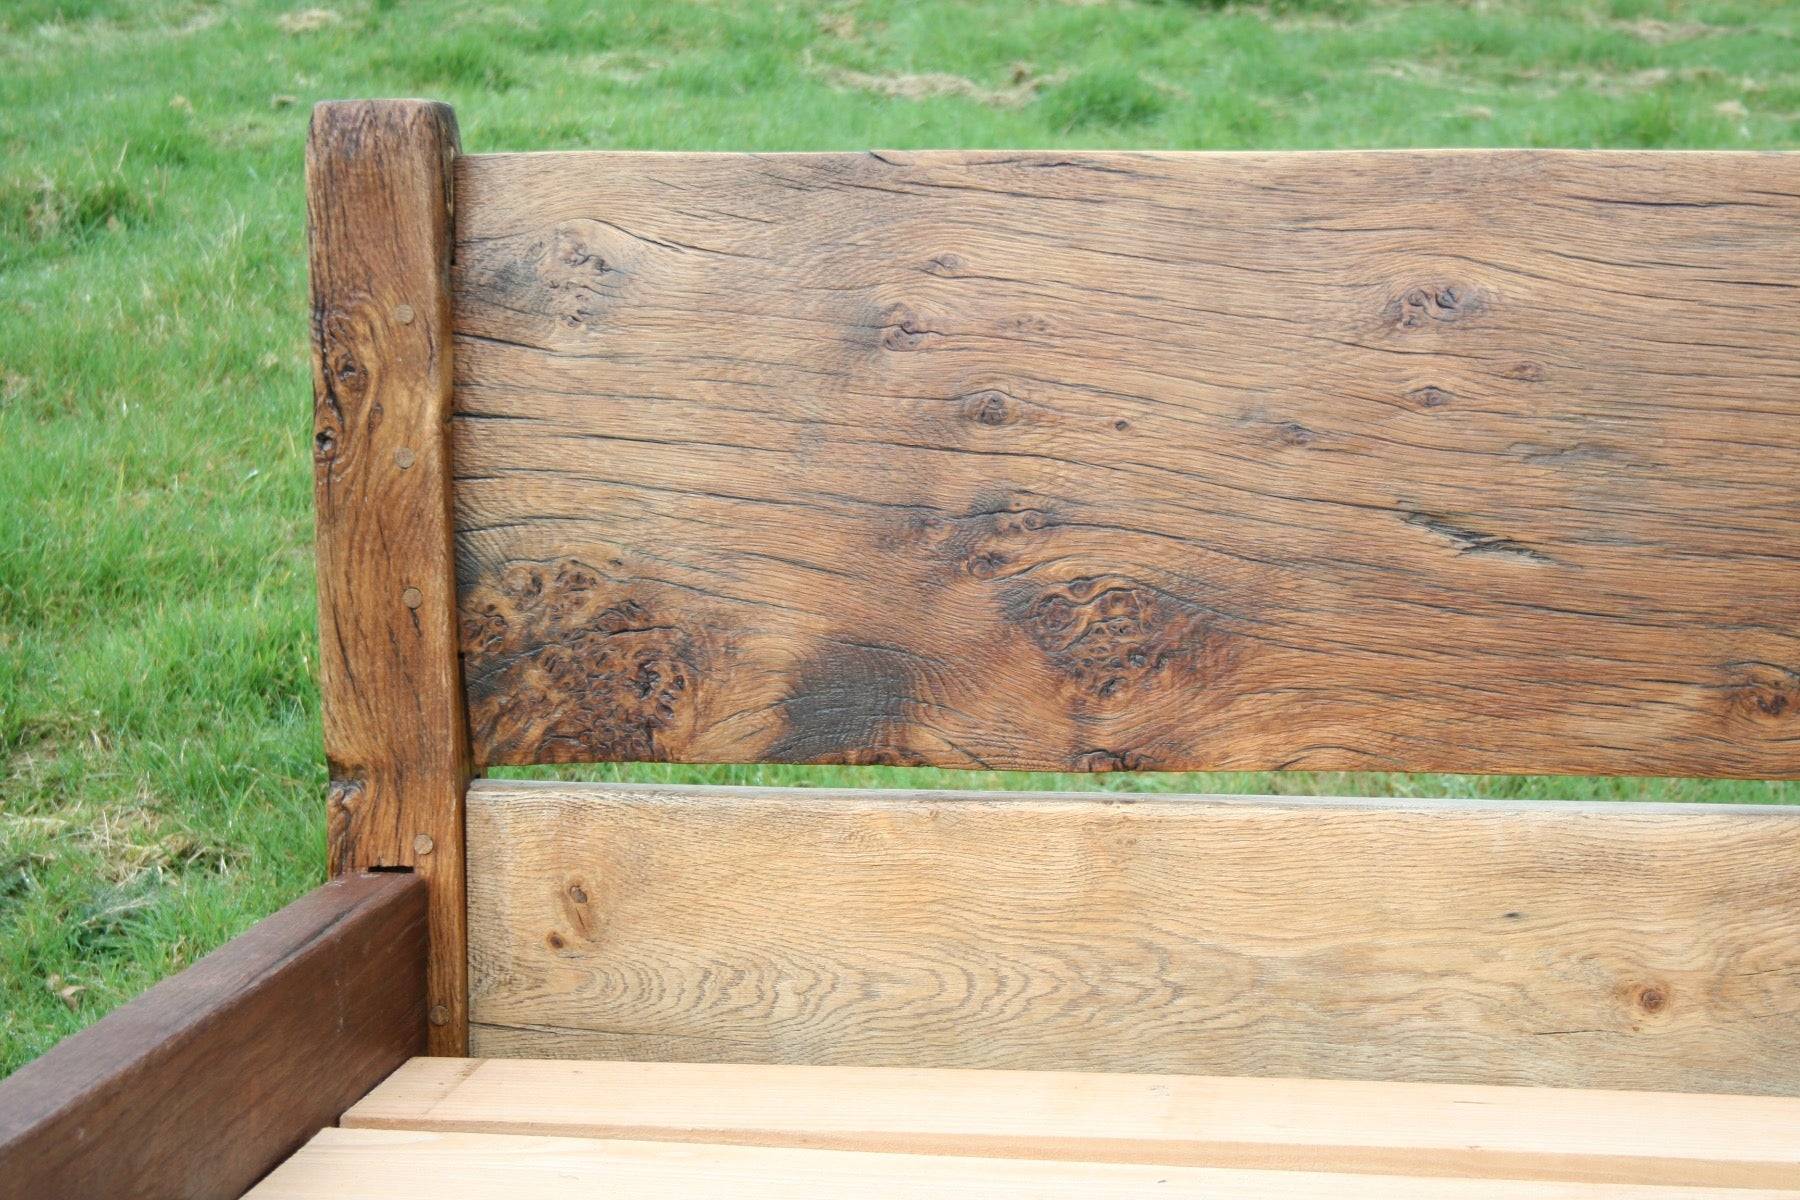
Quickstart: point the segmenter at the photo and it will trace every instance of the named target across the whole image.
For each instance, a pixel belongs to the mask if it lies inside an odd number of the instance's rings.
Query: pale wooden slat
[[[1238,1200],[1795,1200],[1800,1191],[1754,1188],[1677,1188],[1503,1180],[1455,1180],[1306,1172],[1236,1170],[1155,1165],[942,1157],[800,1149],[390,1130],[327,1129],[248,1194],[251,1200],[441,1200],[590,1200],[597,1196],[633,1200],[844,1200],[935,1200],[963,1196],[1088,1200],[1183,1197]]]
[[[1793,618],[1800,506],[1800,156],[1726,153],[1431,152],[1267,154],[928,152],[878,155],[508,154],[459,161],[456,266],[456,537],[473,743],[478,760],[884,761],[1005,768],[1389,769],[1791,777],[1800,775],[1800,627]]]
[[[416,1058],[391,1076],[341,1118],[345,1127],[644,1139],[952,1155],[1458,1177],[1776,1188],[1800,1180],[1800,1099],[1283,1079],[874,1068]]]
[[[469,796],[472,1047],[478,1056],[1074,1070],[1395,1080],[1767,1094],[1800,1094],[1800,915],[1784,898],[1800,894],[1800,811],[1779,808],[992,795],[477,782]]]

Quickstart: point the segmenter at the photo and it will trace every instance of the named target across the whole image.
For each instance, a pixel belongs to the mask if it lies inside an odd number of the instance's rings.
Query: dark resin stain
[[[831,642],[807,659],[795,673],[793,684],[779,706],[785,731],[761,756],[766,761],[892,765],[923,765],[929,760],[907,747],[908,734],[919,720],[923,706],[919,698],[929,690],[927,663],[914,653],[898,648]]]

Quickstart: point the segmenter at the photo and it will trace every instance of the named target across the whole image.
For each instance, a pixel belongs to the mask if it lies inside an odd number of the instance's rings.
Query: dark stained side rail
[[[0,1083],[0,1197],[45,1200],[64,1197],[235,1198],[424,1045],[425,884],[410,873],[379,873],[339,879],[312,891],[179,974],[159,984]]]

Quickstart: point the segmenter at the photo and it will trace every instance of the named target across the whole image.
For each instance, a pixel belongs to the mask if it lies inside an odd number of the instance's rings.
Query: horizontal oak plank
[[[533,1060],[417,1058],[398,1070],[343,1116],[344,1127],[685,1141],[927,1154],[1385,1174],[1701,1186],[1778,1187],[1800,1180],[1800,1099],[1310,1080],[1075,1073]]]
[[[1794,1200],[1800,1191],[1786,1189],[1680,1188],[1500,1180],[1450,1180],[1290,1171],[1256,1171],[1154,1165],[944,1157],[799,1149],[393,1130],[327,1129],[249,1194],[249,1200],[499,1200],[591,1200],[595,1195],[633,1200],[839,1200],[934,1200],[962,1196],[1076,1200],[1182,1197],[1243,1200]]]
[[[472,1045],[477,1056],[1109,1071],[1394,1080],[1794,1095],[1800,1087],[1800,911],[1775,899],[1800,894],[1800,811],[1785,808],[1049,796],[477,782],[469,794]]]
[[[581,154],[471,156],[457,163],[455,519],[466,684],[477,760],[880,761],[991,769],[1351,769],[1800,777],[1800,627],[1793,618],[1800,514],[1800,155],[1510,152],[1242,154],[942,152],[819,155]]]
[[[194,964],[68,1039],[0,1084],[0,1197],[33,1200],[61,1197],[131,1196],[140,1200],[232,1200],[411,1056],[424,1052],[425,888],[418,878],[398,873],[345,877],[314,890]]]

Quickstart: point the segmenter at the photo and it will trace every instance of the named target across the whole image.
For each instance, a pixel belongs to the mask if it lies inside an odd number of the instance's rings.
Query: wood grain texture
[[[0,1196],[10,1200],[82,1200],[107,1196],[149,1200],[233,1200],[398,1066],[424,1050],[425,886],[410,874],[382,874],[338,879],[306,895],[206,957],[62,1042],[0,1084]]]
[[[1178,1196],[1195,1200],[1795,1200],[1800,1191],[1787,1189],[1675,1188],[1531,1181],[1426,1179],[1385,1176],[863,1153],[821,1150],[357,1129],[327,1129],[249,1194],[251,1200],[457,1200],[589,1200],[596,1196],[632,1200],[944,1200],[955,1197],[1112,1200]]]
[[[449,421],[451,382],[449,271],[453,160],[458,150],[457,124],[447,106],[417,101],[326,103],[315,108],[306,155],[315,391],[314,460],[323,719],[331,776],[328,817],[331,870],[335,874],[375,867],[407,867],[424,876],[431,893],[430,1044],[434,1053],[466,1053],[466,952],[462,800],[471,769],[457,647],[450,507]]]
[[[1501,152],[1210,154],[926,152],[810,155],[568,154],[476,156],[459,160],[456,282],[456,514],[463,650],[477,760],[877,761],[992,768],[1378,769],[1786,777],[1800,776],[1800,157],[1782,154]]]
[[[478,782],[470,791],[472,1045],[479,1056],[1181,1073],[1800,1095],[1800,916],[1786,899],[1800,890],[1800,811],[1779,808],[1072,797]]]
[[[1800,1181],[1800,1099],[1421,1084],[1052,1072],[420,1058],[406,1064],[342,1116],[343,1127],[662,1140],[924,1154],[1410,1175],[1698,1186],[1781,1187]]]

